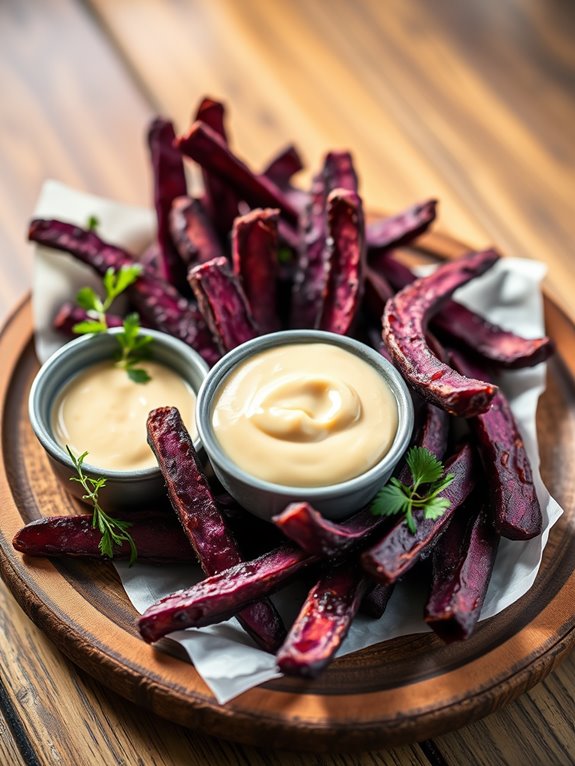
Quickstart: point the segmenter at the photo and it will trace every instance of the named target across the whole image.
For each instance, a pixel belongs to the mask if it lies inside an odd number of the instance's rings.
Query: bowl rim
[[[65,465],[71,471],[76,470],[66,450],[53,436],[50,426],[42,415],[39,405],[40,394],[54,370],[64,360],[78,353],[87,343],[103,345],[110,342],[109,336],[113,336],[123,331],[121,327],[110,328],[104,333],[83,335],[68,342],[54,352],[41,366],[32,383],[28,400],[28,414],[33,431],[47,453],[55,460]],[[195,366],[202,379],[200,386],[194,390],[197,399],[199,390],[209,371],[209,366],[196,351],[181,340],[158,330],[144,328],[146,333],[154,338],[154,342],[169,348],[178,355],[184,357]],[[125,471],[103,468],[86,461],[82,465],[84,472],[117,482],[131,482],[136,479],[145,480],[157,477],[160,472],[159,465]],[[91,365],[80,365],[74,376]],[[194,441],[199,444],[199,436]]]
[[[236,480],[257,490],[288,497],[301,496],[313,503],[314,499],[328,500],[362,489],[395,466],[408,447],[414,427],[414,411],[412,399],[407,385],[398,370],[382,355],[362,342],[350,337],[320,330],[296,329],[271,333],[251,339],[231,350],[212,367],[203,382],[197,395],[196,410],[196,425],[201,441],[209,459]],[[395,437],[387,453],[372,467],[359,475],[335,484],[310,487],[284,485],[268,481],[252,475],[241,468],[225,453],[214,434],[211,419],[211,409],[217,392],[221,385],[237,365],[260,352],[283,345],[314,342],[336,345],[354,354],[376,369],[386,380],[395,398],[398,410],[398,425]]]

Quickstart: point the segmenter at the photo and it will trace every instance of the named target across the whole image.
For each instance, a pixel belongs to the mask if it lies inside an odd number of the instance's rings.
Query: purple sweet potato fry
[[[385,305],[382,336],[395,364],[399,368],[407,382],[425,398],[454,415],[468,417],[487,410],[497,389],[493,384],[463,376],[438,359],[431,351],[425,336],[428,319],[455,290],[472,279],[481,275],[500,258],[494,250],[470,253],[455,261],[443,264],[431,275],[417,280],[403,289]]]
[[[278,652],[276,658],[278,668],[285,674],[307,678],[316,678],[332,659],[344,640],[368,585],[368,579],[358,566],[347,563],[321,576],[309,593],[284,643]]]
[[[279,211],[271,209],[257,209],[235,219],[232,232],[232,259],[234,272],[239,278],[248,302],[253,318],[262,333],[272,332],[280,328],[276,308],[277,302],[276,297],[279,266],[278,255],[278,225]]]
[[[33,521],[18,531],[13,540],[14,549],[30,556],[55,557],[104,558],[98,548],[102,536],[100,531],[93,527],[93,514],[83,514],[76,516],[60,516],[43,518]],[[195,554],[176,519],[165,512],[147,512],[145,513],[116,514],[115,517],[130,522],[131,526],[127,530],[133,539],[137,550],[138,559],[147,563],[163,564],[195,561]],[[125,541],[120,545],[114,545],[114,559],[128,559],[131,554],[129,543]]]
[[[447,643],[468,638],[474,629],[481,611],[493,569],[499,541],[499,536],[495,531],[485,507],[480,503],[474,507],[465,509],[468,513],[456,514],[433,551],[431,591],[424,612],[424,618],[437,635]]]
[[[323,172],[315,176],[312,182],[310,200],[302,215],[302,239],[295,272],[292,294],[292,303],[291,326],[295,328],[317,328],[321,316],[323,295],[327,281],[328,265],[326,206],[326,190]]]
[[[161,270],[160,261],[160,249],[157,241],[153,241],[148,245],[139,258],[138,261],[148,272],[159,275]]]
[[[153,175],[153,193],[157,222],[157,239],[159,247],[161,270],[162,276],[182,294],[189,294],[189,286],[186,280],[186,269],[180,258],[170,235],[169,224],[169,215],[174,199],[188,193],[182,156],[173,146],[176,137],[172,121],[157,117],[150,124],[147,137]]]
[[[519,430],[508,401],[502,391],[498,390],[488,411],[469,420],[469,428],[475,437],[486,475],[491,497],[491,508],[495,526],[504,537],[515,540],[525,540],[540,535],[542,527],[542,513],[533,482],[532,468]],[[484,373],[469,359],[459,352],[452,351],[450,357],[453,365],[464,374]]]
[[[449,432],[449,416],[446,411],[426,401],[423,406],[423,412],[421,418],[422,422],[416,439],[415,444],[426,449],[434,455],[438,460],[443,460],[447,447]],[[411,483],[411,474],[408,465],[404,463],[399,472],[399,480],[406,484]]]
[[[375,318],[376,321],[381,322],[384,308],[387,301],[392,298],[395,292],[385,277],[380,273],[366,266],[365,271],[365,278],[364,303],[371,316]]]
[[[267,553],[251,561],[241,563],[202,581],[190,588],[165,597],[149,607],[139,620],[139,627],[142,637],[149,642],[155,641],[170,632],[189,627],[199,627],[227,620],[248,605],[272,593],[317,560],[297,548],[285,546]]]
[[[298,212],[279,188],[265,177],[255,175],[246,164],[233,154],[223,139],[205,123],[199,121],[194,123],[187,134],[178,138],[176,143],[181,152],[195,161],[208,171],[218,176],[229,184],[237,193],[239,197],[247,202],[250,206],[277,207],[290,223],[298,224]]]
[[[280,218],[278,221],[278,234],[280,243],[288,247],[295,252],[297,252],[301,245],[301,240],[299,232],[284,220]]]
[[[214,341],[198,309],[181,296],[174,287],[144,268],[140,276],[127,290],[127,295],[147,326],[161,330],[178,338],[192,347],[211,365],[220,358]],[[92,268],[102,277],[110,267],[117,270],[124,266],[133,265],[136,261],[133,256],[123,249],[103,241],[95,233],[65,222],[48,219],[33,219],[30,224],[29,239],[50,248],[69,253]]]
[[[425,519],[422,511],[418,509],[413,512],[417,528],[415,534],[410,531],[403,517],[372,547],[362,554],[361,559],[364,569],[374,578],[384,583],[392,583],[402,576],[421,558],[425,558],[439,539],[457,510],[465,501],[475,486],[476,476],[474,451],[469,444],[465,444],[459,450],[446,464],[446,473],[454,474],[454,480],[439,496],[450,500],[450,507],[437,519]]]
[[[337,188],[357,193],[357,179],[350,152],[331,152],[326,155],[320,172],[314,177],[308,202],[301,215],[301,223],[302,239],[294,278],[292,301],[291,326],[295,328],[318,328],[321,318],[330,268],[330,250],[328,240],[327,200],[329,194]]]
[[[327,207],[329,246],[329,272],[324,294],[322,314],[320,321],[320,329],[344,335],[350,331],[359,309],[363,288],[365,254],[363,208],[360,197],[354,192],[336,189],[328,196]]]
[[[488,360],[499,367],[515,369],[536,365],[548,358],[553,351],[553,342],[547,337],[530,339],[521,337],[490,322],[458,302],[449,299],[431,319],[431,327],[439,332],[453,344],[463,347]],[[416,277],[408,267],[390,255],[379,261],[378,270],[389,282],[395,290],[400,290],[415,281]]]
[[[347,151],[332,151],[327,154],[324,161],[323,171],[326,190],[328,194],[335,189],[343,189],[357,194],[359,185],[357,174],[354,167],[351,153]]]
[[[198,305],[220,348],[221,352],[225,353],[244,342],[257,336],[259,331],[250,312],[247,300],[238,278],[230,271],[227,260],[221,257],[197,266],[190,270],[188,278],[198,301]]]
[[[366,239],[368,248],[373,248],[379,251],[406,245],[426,231],[436,217],[437,200],[431,199],[412,206],[396,215],[370,222],[366,225]],[[380,258],[386,256],[377,251],[369,254],[374,260],[374,264],[379,263]]]
[[[187,268],[219,257],[224,257],[224,253],[212,223],[201,200],[186,196],[174,199],[169,216],[169,225],[171,237],[181,260]]]
[[[204,187],[204,202],[206,211],[221,239],[226,238],[232,226],[234,218],[239,214],[239,200],[235,191],[217,175],[202,167],[202,172]],[[222,103],[208,97],[201,100],[193,121],[201,121],[206,124],[221,138],[224,143],[229,144],[225,127],[225,107]]]
[[[304,168],[303,163],[297,149],[294,145],[290,144],[277,153],[268,163],[261,174],[281,189],[289,185],[292,176],[296,174]]]
[[[360,511],[347,520],[339,523],[328,520],[306,502],[300,502],[289,504],[284,511],[273,518],[274,524],[280,528],[285,535],[295,542],[304,550],[311,555],[330,557],[340,555],[351,548],[367,541],[371,535],[381,527],[383,523],[382,517],[373,515],[368,508]]]
[[[225,107],[223,103],[209,97],[203,97],[200,103],[191,122],[200,121],[205,123],[223,139],[228,144],[228,139],[227,132],[225,128]]]
[[[178,409],[171,407],[163,407],[153,410],[149,415],[147,423],[148,441],[156,457],[166,484],[172,506],[183,527],[184,531],[195,551],[202,569],[208,577],[243,562],[241,553],[223,515],[218,508],[201,467],[190,436],[183,424]],[[239,621],[251,637],[267,651],[276,651],[286,633],[278,612],[268,600],[258,604],[246,607],[238,615]]]
[[[69,336],[75,336],[74,330],[74,326],[79,323],[90,320],[91,318],[86,310],[71,303],[64,303],[60,308],[53,320],[53,328]],[[123,323],[122,317],[107,313],[106,316],[108,327],[120,327]]]

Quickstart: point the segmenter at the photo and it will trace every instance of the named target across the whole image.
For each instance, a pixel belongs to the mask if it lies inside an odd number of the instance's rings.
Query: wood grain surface
[[[28,286],[32,258],[22,235],[42,178],[52,176],[83,189],[138,203],[148,199],[148,178],[141,138],[146,120],[157,108],[174,116],[183,128],[196,98],[206,91],[226,98],[232,110],[235,146],[257,167],[281,143],[296,139],[312,168],[326,147],[353,146],[362,174],[365,195],[371,205],[392,209],[432,193],[442,199],[441,226],[473,244],[496,243],[510,255],[534,256],[549,264],[548,288],[573,315],[572,296],[575,279],[570,250],[575,209],[572,188],[575,148],[571,137],[575,114],[574,12],[570,2],[512,0],[405,2],[264,3],[247,1],[83,2],[71,0],[5,0],[0,6],[0,147],[2,170],[0,177],[0,310],[4,315]],[[0,757],[10,763],[44,763],[88,763],[93,732],[102,731],[98,763],[442,763],[572,763],[575,757],[575,661],[570,657],[559,670],[512,705],[482,721],[423,745],[343,758],[258,753],[185,731],[131,706],[77,672],[43,638],[2,589],[1,620],[11,648],[0,666],[7,699],[0,726],[9,725],[12,738],[2,736]],[[34,660],[57,656],[49,692]],[[35,652],[12,654],[26,635]],[[46,706],[53,718],[39,715]]]

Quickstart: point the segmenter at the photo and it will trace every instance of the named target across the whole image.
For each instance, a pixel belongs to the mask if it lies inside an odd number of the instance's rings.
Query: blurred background
[[[0,5],[0,203],[3,213],[0,241],[5,277],[0,288],[3,307],[29,287],[31,263],[24,234],[41,182],[51,176],[81,189],[130,202],[149,204],[149,172],[143,138],[148,120],[156,112],[172,117],[181,131],[204,93],[224,100],[228,107],[228,127],[235,150],[257,170],[282,145],[291,141],[299,147],[309,169],[300,179],[304,185],[325,151],[336,147],[353,149],[368,208],[390,212],[431,195],[441,200],[438,227],[478,247],[494,242],[508,255],[541,258],[551,265],[550,289],[568,306],[567,279],[573,272],[570,242],[574,220],[575,110],[575,5],[569,0],[386,0],[289,0],[1,0]]]
[[[295,143],[307,164],[298,181],[305,188],[327,150],[344,147],[353,151],[367,209],[388,214],[431,196],[441,201],[436,230],[451,234],[475,248],[495,244],[506,255],[544,260],[550,269],[545,288],[573,319],[575,195],[575,2],[570,0],[69,0],[0,0],[0,322],[31,288],[32,250],[26,241],[26,228],[44,179],[53,178],[84,191],[130,203],[151,205],[151,180],[144,138],[149,120],[157,113],[172,118],[181,132],[187,128],[200,99],[206,94],[226,102],[232,148],[257,171],[286,143]],[[170,724],[112,694],[70,663],[24,615],[4,585],[0,584],[0,764],[79,763],[76,752],[91,753],[87,763],[220,764],[419,764],[573,764],[575,756],[575,656],[512,705],[488,718],[432,741],[399,748],[387,753],[329,760],[248,751]]]

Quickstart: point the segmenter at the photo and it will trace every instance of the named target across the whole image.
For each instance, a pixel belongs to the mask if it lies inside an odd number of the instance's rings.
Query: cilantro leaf
[[[90,287],[82,287],[76,295],[76,301],[79,306],[87,311],[100,311],[102,308],[102,303],[94,290]]]
[[[75,324],[72,329],[75,334],[94,334],[106,332],[108,328],[106,324],[98,320],[91,320],[89,319]]]
[[[123,265],[118,271],[113,268],[107,269],[102,282],[107,296],[102,300],[91,287],[85,287],[78,291],[76,298],[78,305],[89,313],[89,318],[74,325],[73,331],[78,334],[99,333],[106,332],[109,328],[106,314],[115,299],[138,279],[143,269],[140,264]],[[151,378],[146,370],[136,367],[148,354],[149,346],[153,337],[142,333],[138,313],[130,313],[123,319],[123,330],[115,335],[119,346],[118,365],[125,370],[132,381],[142,384],[148,382]]]
[[[107,296],[106,300],[104,305],[108,308],[116,297],[126,290],[129,286],[135,282],[142,272],[141,264],[123,265],[118,271],[111,267],[106,271],[103,281]]]
[[[377,494],[371,506],[371,512],[375,515],[380,515],[384,516],[393,515],[400,513],[404,513],[409,502],[409,499],[404,490],[404,485],[396,479],[391,479],[390,483],[384,486]]]
[[[409,451],[406,460],[410,470],[414,484],[416,485],[432,483],[438,481],[443,474],[444,470],[442,463],[427,449],[423,447],[412,447]]]
[[[445,467],[430,451],[422,447],[412,447],[405,458],[412,477],[412,485],[408,486],[394,477],[378,492],[370,507],[370,511],[375,515],[390,516],[401,514],[405,516],[405,522],[410,532],[414,535],[417,530],[414,510],[420,510],[424,519],[433,520],[441,517],[450,506],[449,499],[440,495],[454,480],[454,474],[445,474]],[[419,487],[424,487],[423,493]]]
[[[100,222],[98,218],[94,215],[90,215],[87,220],[86,223],[86,228],[90,231],[95,232],[100,225]]]
[[[127,370],[128,377],[134,382],[140,384],[144,384],[152,380],[149,374],[144,368],[133,368],[129,367]]]
[[[434,497],[427,501],[424,507],[424,519],[434,520],[442,516],[450,507],[450,502],[447,498],[439,497]]]

